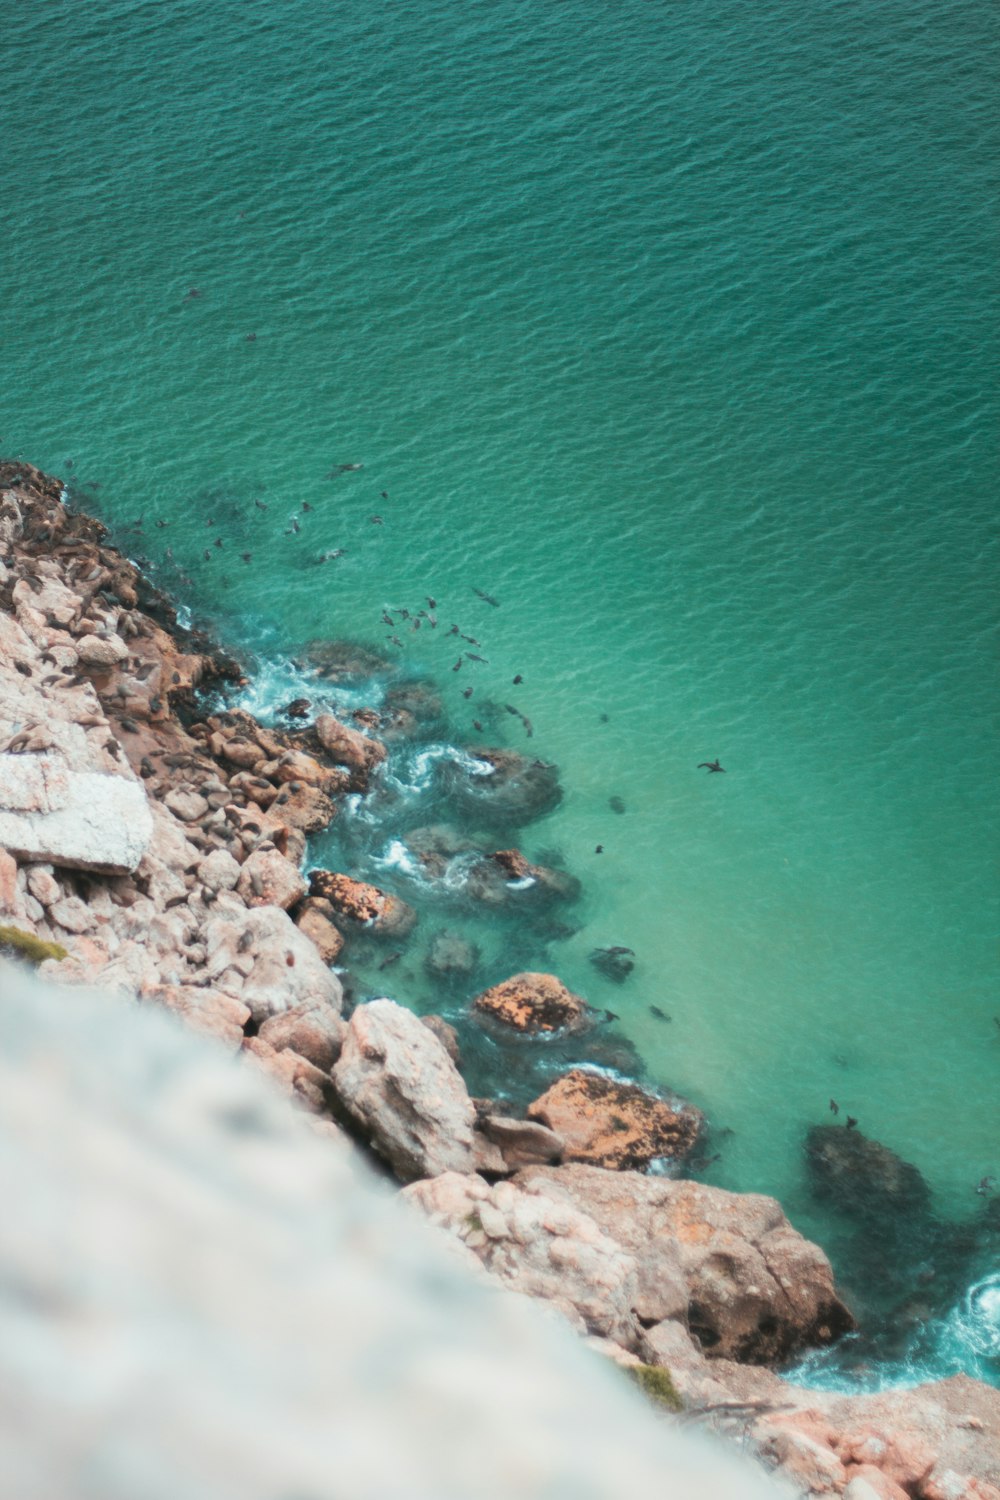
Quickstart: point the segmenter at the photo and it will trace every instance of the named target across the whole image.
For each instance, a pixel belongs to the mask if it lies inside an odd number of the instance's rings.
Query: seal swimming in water
[[[699,763],[698,768],[707,768],[710,772],[723,773],[725,769],[717,759],[713,762]]]

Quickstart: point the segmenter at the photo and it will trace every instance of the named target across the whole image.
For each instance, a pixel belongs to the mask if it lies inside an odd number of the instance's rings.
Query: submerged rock
[[[369,646],[345,640],[328,640],[316,639],[308,643],[305,652],[307,659],[318,668],[321,676],[330,681],[343,682],[383,675],[394,670],[395,665],[388,657]]]
[[[479,947],[454,931],[445,930],[435,934],[425,955],[424,966],[427,972],[434,977],[446,981],[464,980],[469,978],[478,966],[481,956]]]
[[[867,1137],[857,1130],[830,1124],[813,1126],[807,1133],[805,1150],[812,1187],[818,1196],[832,1202],[839,1210],[856,1218],[877,1223],[888,1215],[895,1218],[926,1214],[930,1205],[930,1191],[920,1171],[880,1142]]]
[[[448,791],[461,811],[484,827],[520,825],[541,817],[558,805],[562,797],[557,767],[540,759],[531,759],[511,749],[467,747],[467,754],[476,761],[491,766],[492,770],[485,774],[474,774],[467,765],[451,760],[442,763],[441,772]]]
[[[593,1013],[585,1000],[569,991],[555,975],[525,972],[513,976],[476,996],[472,1004],[473,1012],[522,1034],[553,1033],[559,1031],[580,1031],[592,1024]]]
[[[693,1148],[704,1123],[702,1114],[693,1105],[680,1101],[673,1103],[647,1092],[635,1084],[625,1083],[582,1069],[572,1069],[528,1107],[529,1118],[540,1120],[565,1140],[565,1159],[621,1170],[647,1166],[654,1158],[681,1158]]]

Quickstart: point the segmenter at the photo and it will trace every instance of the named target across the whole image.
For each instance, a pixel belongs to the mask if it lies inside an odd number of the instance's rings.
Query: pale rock
[[[859,1468],[850,1470],[851,1476],[843,1492],[844,1500],[910,1500],[910,1495],[879,1469],[868,1464]],[[922,1500],[926,1500],[925,1492],[922,1492]]]
[[[296,1007],[269,1018],[259,1029],[259,1037],[277,1051],[290,1049],[306,1059],[326,1074],[330,1071],[340,1055],[347,1027],[341,1017],[328,1005],[316,1004]]]
[[[198,866],[197,875],[201,884],[218,893],[223,890],[231,890],[235,888],[240,874],[240,865],[227,850],[217,849],[208,854]]]
[[[332,1072],[337,1092],[348,1110],[367,1131],[375,1148],[387,1159],[402,1182],[450,1171],[470,1171],[476,1163],[475,1112],[465,1084],[443,1046],[413,1013],[385,998],[358,1007],[350,1019],[340,1058]]]
[[[808,1493],[825,1494],[832,1490],[841,1491],[846,1483],[847,1471],[833,1451],[794,1429],[758,1423],[757,1434],[763,1454],[778,1463],[784,1475],[793,1479]]]
[[[253,1059],[255,1064],[315,1113],[322,1113],[327,1105],[328,1077],[306,1059],[289,1049],[278,1051],[258,1036],[244,1040],[243,1053]]]
[[[65,897],[52,904],[49,910],[49,917],[67,932],[79,934],[89,931],[95,926],[95,920],[86,903],[77,897]]]
[[[0,848],[0,913],[7,915],[18,915],[22,908],[22,898],[18,886],[18,867],[16,862],[6,849]]]
[[[636,1287],[634,1261],[585,1214],[550,1197],[545,1191],[525,1189],[504,1181],[491,1188],[479,1177],[451,1172],[406,1187],[403,1196],[415,1203],[436,1223],[473,1249],[485,1268],[514,1290],[559,1306],[587,1332],[609,1338],[626,1347],[634,1344],[638,1329],[632,1310]]]
[[[836,1293],[831,1266],[822,1250],[795,1232],[776,1200],[755,1194],[738,1194],[696,1183],[574,1164],[562,1166],[526,1168],[515,1179],[526,1186],[538,1186],[588,1213],[636,1259],[638,1283],[636,1310],[648,1324],[675,1316],[685,1288],[690,1328],[714,1356],[768,1364],[808,1345],[828,1342],[854,1324]]]
[[[168,793],[164,799],[164,804],[177,818],[186,823],[199,823],[206,818],[210,810],[207,800],[196,791],[176,788]]]
[[[43,865],[29,867],[27,871],[27,887],[33,897],[45,907],[51,906],[61,898],[62,888],[55,878],[50,867]]]
[[[241,868],[236,890],[249,907],[276,906],[286,910],[302,898],[308,890],[308,883],[295,866],[276,849],[261,849],[250,854]]]
[[[339,956],[344,944],[344,937],[323,908],[332,911],[328,903],[319,898],[309,898],[301,904],[295,918],[296,926],[314,945],[324,963],[331,964]]]
[[[115,633],[107,636],[90,635],[81,637],[77,642],[76,649],[80,660],[85,666],[97,668],[108,668],[116,666],[128,659],[129,651],[124,641]]]
[[[66,771],[66,794],[63,804],[48,811],[24,812],[0,810],[0,845],[25,859],[40,860],[59,866],[85,869],[110,874],[127,874],[137,869],[149,845],[153,827],[145,792],[139,782],[124,775]],[[46,791],[51,790],[46,777]]]
[[[208,958],[204,974],[210,980],[219,974],[218,988],[227,988],[224,978],[238,954],[241,938],[254,962],[250,975],[240,985],[237,992],[250,1008],[254,1020],[261,1025],[269,1016],[305,1004],[326,1004],[340,1014],[343,996],[340,981],[323,963],[312,944],[297,929],[283,910],[271,905],[248,910],[241,905],[237,911],[221,911],[206,922],[204,937]]]

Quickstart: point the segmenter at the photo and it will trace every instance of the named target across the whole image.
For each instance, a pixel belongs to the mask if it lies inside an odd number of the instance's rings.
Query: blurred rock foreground
[[[735,1457],[664,1422],[606,1361],[589,1352],[537,1304],[497,1287],[375,1181],[347,1143],[278,1096],[263,1076],[160,1011],[44,983],[0,962],[0,1494],[28,1500],[493,1500],[600,1500],[640,1493],[671,1500],[752,1500],[782,1491]]]

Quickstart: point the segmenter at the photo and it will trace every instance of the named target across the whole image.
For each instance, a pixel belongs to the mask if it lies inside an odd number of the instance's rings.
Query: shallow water
[[[811,14],[780,0],[760,6],[464,6],[440,0],[407,15],[343,3],[134,6],[54,0],[6,18],[5,162],[0,447],[64,475],[199,615],[260,658],[259,702],[287,702],[300,675],[283,665],[311,637],[344,635],[375,643],[439,685],[447,713],[437,743],[506,742],[556,763],[565,796],[554,813],[501,841],[557,853],[584,891],[557,919],[580,930],[555,938],[521,908],[482,917],[459,892],[420,891],[387,852],[406,829],[442,816],[428,795],[343,817],[314,857],[350,855],[421,908],[416,936],[396,965],[357,955],[358,988],[460,1014],[467,994],[440,991],[423,969],[429,935],[456,928],[481,947],[483,975],[542,962],[618,1019],[652,1081],[688,1094],[726,1135],[708,1181],[777,1194],[799,1227],[826,1245],[849,1289],[865,1299],[871,1247],[807,1191],[801,1142],[831,1098],[925,1174],[942,1220],[968,1223],[984,1205],[973,1185],[999,1168],[997,995],[997,578],[995,273],[989,211],[999,157],[991,98],[998,38],[981,6],[842,3]],[[897,1349],[887,1332],[864,1372],[961,1367],[997,1379],[988,1314],[962,1300],[997,1263],[969,1267],[957,1291],[950,1254],[934,1248],[922,1272],[927,1306],[947,1332]],[[637,967],[623,986],[600,977],[587,955],[609,943],[634,947]],[[535,1062],[474,1054],[471,1067],[517,1095]],[[387,642],[381,611],[424,608],[429,593],[440,621]],[[482,644],[457,673],[452,621]]]

